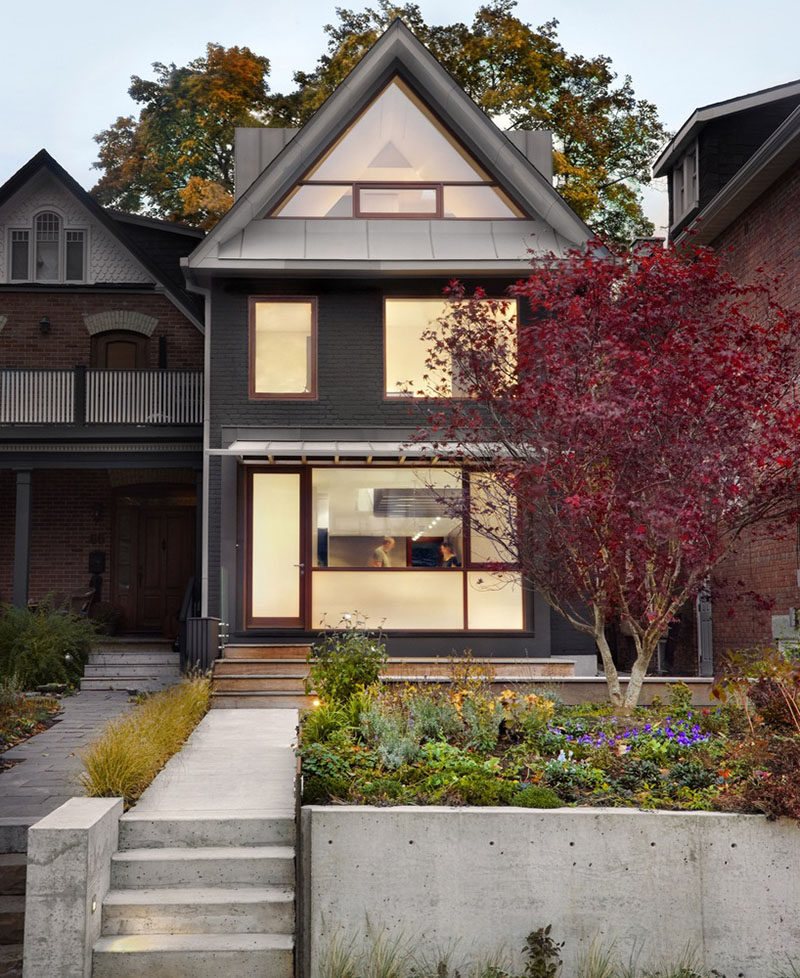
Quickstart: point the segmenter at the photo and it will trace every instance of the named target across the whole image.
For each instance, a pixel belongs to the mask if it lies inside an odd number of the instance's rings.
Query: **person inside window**
[[[461,563],[457,555],[448,541],[443,541],[439,548],[440,556],[440,562],[439,566],[447,568],[456,567],[461,567]]]
[[[389,555],[390,551],[395,547],[395,539],[390,537],[385,537],[382,544],[375,548],[370,559],[370,567],[383,568],[391,566],[391,561]]]

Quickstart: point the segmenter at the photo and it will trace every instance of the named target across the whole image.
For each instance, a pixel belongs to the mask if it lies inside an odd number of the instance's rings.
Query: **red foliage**
[[[431,334],[430,376],[453,370],[470,398],[437,402],[422,437],[451,447],[496,473],[495,488],[472,515],[486,535],[509,538],[523,575],[574,622],[600,639],[604,623],[617,616],[631,629],[641,659],[648,659],[681,604],[693,595],[745,526],[784,519],[795,507],[796,459],[800,458],[800,409],[796,395],[798,319],[771,301],[768,284],[741,287],[722,271],[714,253],[700,249],[687,258],[665,249],[628,261],[593,250],[535,263],[531,275],[511,291],[520,301],[519,327],[503,325],[496,305],[467,298],[457,282],[449,286],[454,312]]]

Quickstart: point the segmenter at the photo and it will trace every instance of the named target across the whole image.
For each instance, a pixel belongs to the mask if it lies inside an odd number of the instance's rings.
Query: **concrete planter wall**
[[[720,970],[730,978],[767,978],[790,957],[800,960],[800,825],[786,820],[771,822],[762,817],[705,813],[650,813],[621,809],[565,809],[544,811],[508,808],[464,808],[308,806],[301,813],[303,978],[319,974],[320,955],[336,933],[346,936],[364,930],[366,921],[413,940],[420,949],[432,951],[456,940],[464,957],[504,945],[518,951],[530,931],[552,923],[554,939],[565,940],[563,974],[569,978],[581,950],[598,934],[606,943],[615,940],[624,961],[634,947],[644,947],[638,962],[676,961],[688,945],[697,950],[697,965]]]

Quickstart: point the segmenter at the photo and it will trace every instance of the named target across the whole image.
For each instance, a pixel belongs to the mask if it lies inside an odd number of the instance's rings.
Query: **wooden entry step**
[[[314,693],[306,693],[305,680],[310,669],[306,658],[311,646],[296,644],[230,645],[224,648],[223,657],[214,662],[212,702],[215,708],[279,708],[283,707],[310,708],[315,700]],[[574,661],[560,659],[517,657],[476,657],[471,661],[490,670],[493,678],[492,687],[495,692],[506,686],[575,676]],[[447,682],[453,665],[448,657],[393,657],[388,662],[383,674],[384,681],[395,683]]]

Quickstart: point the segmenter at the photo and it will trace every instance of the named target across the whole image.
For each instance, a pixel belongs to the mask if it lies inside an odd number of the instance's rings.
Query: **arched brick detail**
[[[157,319],[133,310],[122,309],[102,312],[84,316],[84,322],[90,336],[109,331],[122,331],[135,332],[150,337],[158,323]]]

